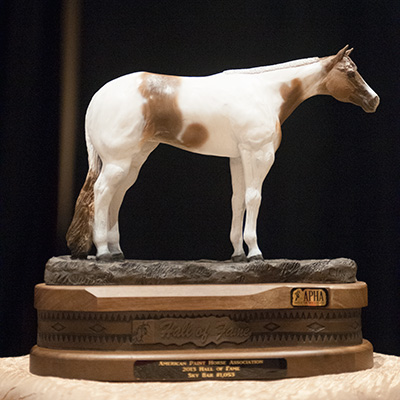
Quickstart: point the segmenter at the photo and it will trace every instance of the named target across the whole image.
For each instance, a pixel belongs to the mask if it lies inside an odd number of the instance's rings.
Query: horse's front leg
[[[239,158],[230,158],[230,165],[232,185],[232,218],[230,238],[234,251],[231,258],[234,262],[246,261],[247,258],[243,249],[243,223],[245,207],[245,186],[242,160]]]
[[[244,173],[245,187],[246,185],[245,193],[246,219],[244,233],[244,239],[248,247],[248,260],[263,259],[262,253],[258,247],[257,238],[257,221],[261,199],[262,184],[274,161],[274,150],[269,146],[256,150],[242,146],[240,150],[242,159]]]

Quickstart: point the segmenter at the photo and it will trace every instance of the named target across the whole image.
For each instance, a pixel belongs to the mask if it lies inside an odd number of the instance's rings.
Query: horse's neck
[[[321,94],[321,83],[326,74],[321,62],[317,61],[309,64],[271,71],[260,74],[260,78],[266,86],[273,89],[277,93],[278,97],[279,117],[282,124],[288,117],[302,102],[311,97],[316,95]]]
[[[321,63],[322,62],[316,62],[306,65],[289,68],[281,69],[274,71],[264,73],[259,76],[268,84],[280,86],[283,85],[291,85],[293,81],[300,81],[301,83],[303,94],[307,98],[319,94],[319,88],[322,80],[325,76],[325,71]]]
[[[290,115],[304,100],[321,93],[321,83],[326,74],[321,62],[318,61],[310,64],[280,70],[275,72],[275,77],[266,74],[265,80],[271,80],[276,79],[275,83],[270,83],[276,87],[274,89],[278,91],[281,102],[279,106],[279,119],[282,124]]]

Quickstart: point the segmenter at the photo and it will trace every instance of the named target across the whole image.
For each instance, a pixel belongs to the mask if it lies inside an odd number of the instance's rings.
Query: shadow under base
[[[182,261],[127,260],[115,262],[98,262],[94,256],[85,260],[79,259],[73,259],[69,256],[52,257],[46,264],[45,273],[45,284],[50,285],[164,285],[189,284],[240,284],[290,282],[329,283],[356,283],[357,264],[353,260],[345,258],[310,260],[290,260],[286,259],[262,260],[247,262],[217,261],[210,260]]]

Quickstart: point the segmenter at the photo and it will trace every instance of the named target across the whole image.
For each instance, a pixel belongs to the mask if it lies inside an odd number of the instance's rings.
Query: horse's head
[[[371,89],[358,72],[355,63],[351,60],[349,56],[353,49],[348,49],[348,44],[334,56],[323,59],[324,66],[327,74],[322,84],[324,92],[331,95],[336,99],[343,102],[349,102],[362,107],[365,112],[371,113],[376,111],[380,101],[379,96]]]

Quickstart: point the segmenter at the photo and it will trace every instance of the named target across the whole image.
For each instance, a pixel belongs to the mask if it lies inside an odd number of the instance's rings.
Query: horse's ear
[[[346,57],[347,56],[349,56],[351,54],[354,49],[355,48],[352,48],[348,50],[345,52]]]
[[[334,56],[328,58],[329,61],[326,66],[327,71],[330,71],[336,64],[342,60],[345,55],[349,45],[347,45],[342,49]],[[350,51],[351,52],[352,48]]]
[[[346,53],[347,53],[349,45],[346,45],[345,47],[338,52],[334,58],[335,62],[336,63],[342,60]],[[351,50],[349,50],[351,53],[352,48]]]

